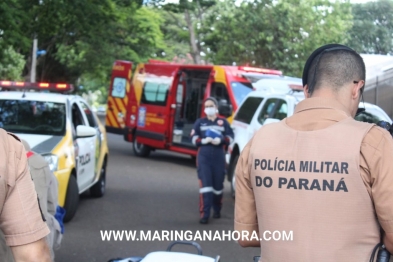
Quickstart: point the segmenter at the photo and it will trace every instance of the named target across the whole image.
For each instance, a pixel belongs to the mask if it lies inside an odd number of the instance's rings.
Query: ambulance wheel
[[[239,155],[236,155],[234,158],[234,159],[231,164],[229,171],[230,172],[229,174],[231,178],[231,192],[232,198],[235,198],[236,183],[236,179],[235,172],[236,167],[239,157]]]
[[[79,200],[79,191],[75,175],[71,175],[69,181],[68,185],[66,198],[64,208],[66,211],[66,213],[63,219],[64,223],[71,221],[75,214],[78,206]]]
[[[100,177],[98,181],[90,188],[90,193],[92,197],[98,198],[102,197],[105,193],[106,183],[106,159],[105,159],[102,166],[100,173]]]
[[[135,155],[137,156],[144,157],[148,157],[151,151],[151,148],[143,144],[139,143],[135,140],[134,139],[133,146],[133,150]]]

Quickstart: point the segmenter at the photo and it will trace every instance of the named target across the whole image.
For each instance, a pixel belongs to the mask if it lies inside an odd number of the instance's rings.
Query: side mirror
[[[221,99],[218,103],[218,108],[219,114],[225,117],[228,117],[232,115],[232,107],[228,102],[226,99]]]
[[[281,122],[279,121],[281,120],[272,118],[268,118],[263,122],[263,126],[264,125],[272,123]]]
[[[92,137],[96,135],[97,133],[96,129],[91,127],[82,125],[78,125],[76,130],[76,134],[77,138],[83,138]]]

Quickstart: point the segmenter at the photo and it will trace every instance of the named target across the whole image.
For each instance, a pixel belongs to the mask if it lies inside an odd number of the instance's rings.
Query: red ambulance
[[[253,90],[252,82],[264,78],[282,76],[282,71],[244,66],[186,65],[169,63],[151,60],[145,64],[139,64],[134,67],[130,61],[115,61],[112,71],[111,83],[108,94],[107,111],[105,124],[107,132],[120,134],[124,135],[124,139],[129,142],[133,142],[133,150],[136,155],[147,157],[152,150],[163,149],[196,156],[198,150],[191,142],[190,135],[194,122],[199,118],[204,116],[203,107],[203,100],[212,95],[219,101],[219,114],[232,122],[232,117],[238,106],[246,95]]]

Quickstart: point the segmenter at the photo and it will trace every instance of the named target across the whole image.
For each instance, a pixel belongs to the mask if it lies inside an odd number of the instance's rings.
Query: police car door
[[[91,177],[90,183],[93,183],[96,178],[97,180],[100,173],[101,168],[102,167],[98,166],[100,157],[101,157],[101,148],[103,137],[95,117],[94,118],[93,112],[89,106],[85,101],[79,100],[79,104],[86,118],[88,125],[96,130],[96,134],[94,142],[94,149],[92,154],[91,161],[93,165],[94,171],[94,175],[95,176]]]
[[[288,111],[288,106],[286,100],[281,98],[273,97],[267,97],[264,104],[262,106],[259,110],[255,115],[254,119],[252,120],[253,132],[254,133],[261,127],[265,124],[267,123],[266,119],[273,119],[277,121],[279,121],[287,117]]]
[[[94,177],[94,159],[95,145],[96,135],[92,137],[83,137],[79,138],[75,136],[76,140],[76,145],[78,149],[76,158],[77,180],[78,186],[80,191],[84,191],[88,186],[91,182]],[[76,133],[76,127],[80,125],[89,126],[85,115],[76,101],[71,104],[72,120],[73,126],[75,129],[75,135]]]

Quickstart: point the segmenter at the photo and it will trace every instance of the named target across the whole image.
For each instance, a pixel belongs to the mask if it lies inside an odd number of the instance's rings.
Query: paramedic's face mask
[[[213,102],[208,100],[208,101],[205,102],[205,107],[204,111],[207,116],[215,116],[217,112],[217,109],[214,103]]]

